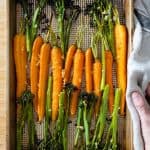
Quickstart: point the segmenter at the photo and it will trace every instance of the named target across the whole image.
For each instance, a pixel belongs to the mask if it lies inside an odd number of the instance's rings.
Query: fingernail
[[[139,107],[143,107],[144,106],[144,102],[142,96],[137,92],[133,92],[132,95],[132,99],[134,104],[136,108]]]
[[[133,92],[132,95],[132,99],[135,106],[141,105],[142,98],[140,94],[137,92]]]
[[[137,92],[133,92],[132,94],[132,98],[134,102],[135,101],[139,99],[140,97],[141,99],[141,95]]]

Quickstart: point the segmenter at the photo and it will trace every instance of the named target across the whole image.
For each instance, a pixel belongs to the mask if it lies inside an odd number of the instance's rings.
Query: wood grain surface
[[[132,49],[132,43],[133,27],[133,0],[126,0],[125,3],[125,11],[126,23],[128,31],[128,55],[129,55]],[[131,150],[135,149],[133,147],[133,136],[132,123],[129,111],[128,110],[127,108],[126,110],[126,150]]]
[[[8,74],[9,72],[8,66],[9,67],[8,63],[9,63],[8,51],[9,47],[9,29],[8,31],[9,27],[8,9],[8,1],[6,0],[0,0],[0,150],[3,150],[8,149],[8,131],[9,133],[8,126],[8,111],[9,91],[9,78]]]

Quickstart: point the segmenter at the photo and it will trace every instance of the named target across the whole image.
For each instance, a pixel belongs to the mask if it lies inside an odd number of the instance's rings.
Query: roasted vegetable
[[[112,73],[113,69],[113,59],[112,52],[110,50],[106,50],[105,53],[106,67],[106,85],[107,83],[110,87],[109,102],[109,112],[112,113],[113,111],[114,100],[114,96],[113,81],[113,71]]]
[[[53,82],[53,86],[52,101],[52,120],[55,121],[56,121],[56,120],[58,116],[59,106],[59,96],[62,89],[63,82],[62,77],[62,67],[63,63],[62,56],[61,48],[54,46],[56,47],[53,47],[51,56],[52,64],[52,70]]]
[[[30,66],[30,77],[31,91],[34,95],[34,100],[33,102],[35,111],[38,112],[38,91],[39,77],[40,63],[39,65],[40,57],[40,53],[41,47],[43,43],[43,40],[41,36],[40,36],[36,37],[36,38],[33,44],[32,53],[31,61]]]
[[[93,92],[93,58],[92,49],[90,48],[88,48],[85,53],[85,78],[86,88],[86,92],[90,94],[91,93]]]
[[[39,0],[35,8],[32,13],[33,13],[31,16],[31,12],[30,7],[28,0],[27,1],[25,0],[19,0],[22,5],[24,17],[25,22],[25,26],[26,40],[26,44],[28,55],[29,60],[31,59],[32,49],[33,43],[36,37],[39,27],[41,21],[43,16],[42,15],[42,11],[45,5],[47,0]]]
[[[110,125],[108,131],[106,139],[105,145],[103,149],[104,150],[112,149],[113,150],[117,150],[118,148],[117,138],[118,126],[118,117],[119,117],[118,115],[120,102],[121,96],[121,89],[117,88],[115,92],[115,95],[114,108],[112,115],[112,120]]]
[[[33,97],[34,97],[32,93],[30,92],[32,91],[27,90],[23,92],[22,95],[18,98],[17,102],[18,104],[21,108],[19,112],[18,111],[17,128],[17,147],[16,145],[17,150],[21,150],[23,149],[22,146],[23,132],[23,128],[24,130],[26,124],[27,122],[28,135],[29,139],[28,140],[28,148],[32,150],[35,149],[36,132],[35,127],[34,119],[33,114]]]
[[[40,122],[43,120],[45,113],[45,106],[46,96],[47,84],[48,80],[49,68],[50,59],[51,49],[51,45],[48,43],[44,43],[41,48],[40,57],[40,65],[39,80],[38,98],[38,118]]]
[[[119,89],[120,87],[122,91],[120,107],[120,111],[121,115],[124,115],[125,113],[125,109],[126,95],[125,97],[126,93],[127,79],[127,31],[125,26],[120,24],[118,21],[115,26],[115,39],[116,55],[117,71],[117,82]]]
[[[74,44],[72,44],[69,48],[67,53],[65,62],[64,77],[64,84],[68,83],[70,81],[71,71],[73,65],[73,61],[75,53],[77,49],[76,45]]]
[[[73,0],[69,1],[71,0],[51,0],[49,1],[50,7],[51,5],[53,9],[55,14],[56,14],[57,22],[58,35],[60,39],[60,43],[63,56],[65,57],[68,49],[69,40],[71,27],[72,27],[72,23],[77,19],[79,14],[81,10],[79,6],[74,4],[74,2]]]
[[[27,87],[27,55],[26,46],[25,41],[26,43],[25,36],[23,33],[18,33],[20,34],[16,34],[14,38],[14,49],[13,51],[15,64],[16,76],[17,83],[16,86],[16,96],[17,98],[21,96],[26,89]]]

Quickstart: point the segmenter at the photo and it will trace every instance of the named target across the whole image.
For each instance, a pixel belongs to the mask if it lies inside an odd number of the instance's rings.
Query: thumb
[[[146,114],[147,110],[147,106],[146,106],[144,98],[137,92],[133,92],[132,95],[132,97],[133,103],[140,116],[141,117]]]

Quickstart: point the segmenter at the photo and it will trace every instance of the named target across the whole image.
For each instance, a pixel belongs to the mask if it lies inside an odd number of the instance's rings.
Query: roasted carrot
[[[101,97],[101,90],[102,74],[102,64],[98,56],[99,53],[97,52],[99,51],[98,47],[98,43],[100,39],[100,35],[99,32],[95,32],[94,34],[93,32],[93,35],[91,39],[91,43],[93,55],[94,56],[93,71],[93,83],[94,93],[97,98],[97,100],[95,104],[95,115],[97,116],[99,112]]]
[[[17,34],[14,38],[14,59],[15,63],[16,75],[17,84],[16,93],[17,98],[21,96],[24,91],[26,90],[27,82],[27,69],[26,71],[27,63],[27,59],[26,42],[25,35],[21,33]]]
[[[100,60],[96,59],[93,65],[93,78],[94,88],[94,92],[97,97],[97,101],[95,107],[95,111],[96,117],[99,112],[100,105],[101,95],[100,87],[101,83],[101,79],[102,71],[101,73],[102,68],[102,64],[101,64]]]
[[[80,91],[81,90],[76,90],[72,92],[70,106],[70,111],[71,115],[75,115],[76,111],[77,107],[76,109],[78,103],[78,99]]]
[[[38,90],[39,74],[39,68],[40,54],[40,50],[43,43],[43,40],[41,36],[38,36],[35,40],[33,44],[32,53],[30,67],[30,78],[31,88],[31,92],[34,94],[34,98],[33,103],[35,111],[37,112],[38,104]]]
[[[77,48],[75,44],[72,44],[69,48],[67,54],[65,62],[64,78],[64,83],[65,83],[69,82],[71,73],[71,68],[73,63],[73,59]]]
[[[42,120],[45,114],[45,103],[46,97],[47,83],[48,79],[49,67],[50,58],[51,46],[49,43],[44,43],[41,48],[40,53],[40,65],[39,80],[38,98],[38,113],[39,121],[43,121]]]
[[[126,77],[127,71],[127,31],[125,26],[118,23],[118,24],[115,25],[115,41],[116,55],[117,71],[117,83],[119,88],[121,88],[122,92],[121,98],[120,111],[121,115],[124,115],[125,113],[125,100],[126,102],[125,98],[126,92],[127,76]]]
[[[83,69],[84,65],[84,52],[80,49],[78,48],[75,54],[74,61],[73,76],[72,80],[72,84],[79,89],[80,89],[82,80]]]
[[[62,68],[63,62],[61,48],[55,46],[54,48],[53,46],[51,57],[52,64],[52,68],[53,74],[52,73],[53,79],[53,86],[52,101],[52,120],[55,121],[57,119],[59,106],[59,95],[62,89]]]
[[[90,48],[88,48],[85,53],[85,77],[86,87],[86,91],[87,93],[91,93],[93,89],[93,58],[92,49]]]
[[[74,61],[73,76],[72,83],[79,91],[81,87],[81,85],[83,72],[84,62],[84,52],[79,48],[78,48],[75,54]],[[75,115],[77,107],[78,101],[78,96],[79,92],[75,91],[72,94],[71,102],[70,105],[70,109],[71,115]]]
[[[113,111],[114,97],[113,82],[113,78],[112,80],[113,75],[112,71],[113,63],[113,59],[112,52],[109,50],[105,50],[105,54],[106,66],[106,84],[108,84],[110,88],[109,97],[108,103],[109,107],[109,112],[112,113]]]

